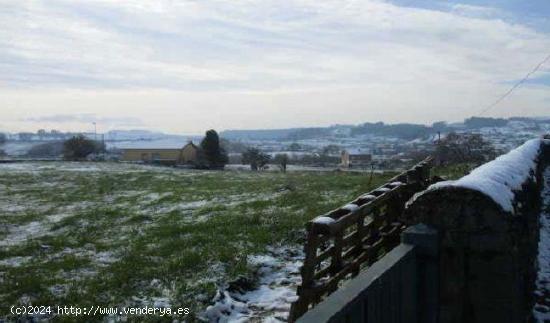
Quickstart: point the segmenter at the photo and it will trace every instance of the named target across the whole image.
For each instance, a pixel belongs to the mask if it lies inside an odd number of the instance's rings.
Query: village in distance
[[[88,131],[73,133],[41,129],[36,132],[0,133],[0,161],[7,162],[21,160],[32,160],[113,161],[159,165],[194,169],[282,170],[367,170],[397,170],[404,169],[439,150],[438,155],[443,159],[451,159],[457,162],[483,162],[508,151],[527,139],[550,129],[550,119],[521,117],[505,119],[473,117],[461,123],[437,122],[431,125],[368,123],[357,125],[336,125],[327,127],[262,130],[227,130],[220,133],[209,129],[204,136],[167,134],[143,130],[111,130],[106,132]]]

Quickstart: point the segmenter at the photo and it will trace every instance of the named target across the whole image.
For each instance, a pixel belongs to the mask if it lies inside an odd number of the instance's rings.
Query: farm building
[[[192,164],[196,162],[198,157],[198,147],[191,142],[190,142],[181,148],[128,148],[122,149],[122,153],[121,160],[131,162],[159,163],[162,164]]]
[[[370,164],[372,160],[372,155],[370,154],[364,153],[359,150],[355,151],[351,151],[343,150],[341,153],[341,166],[346,168],[366,166]]]

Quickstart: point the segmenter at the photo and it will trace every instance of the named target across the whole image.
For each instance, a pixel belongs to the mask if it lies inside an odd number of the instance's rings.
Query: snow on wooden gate
[[[409,170],[393,178],[384,185],[372,191],[362,195],[350,203],[340,208],[318,217],[307,223],[307,238],[304,249],[305,253],[304,263],[301,271],[302,285],[297,288],[298,300],[292,304],[289,320],[293,322],[314,306],[336,290],[344,279],[357,276],[362,269],[371,265],[385,254],[398,245],[400,241],[400,234],[406,227],[400,218],[406,202],[417,192],[422,191],[431,184],[430,177],[430,171],[433,159],[428,158]]]

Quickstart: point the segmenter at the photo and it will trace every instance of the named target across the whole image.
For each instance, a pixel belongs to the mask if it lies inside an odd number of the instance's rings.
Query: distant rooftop
[[[180,149],[190,142],[187,140],[175,139],[163,139],[159,140],[155,140],[133,141],[126,141],[114,142],[108,143],[108,148],[129,149]]]

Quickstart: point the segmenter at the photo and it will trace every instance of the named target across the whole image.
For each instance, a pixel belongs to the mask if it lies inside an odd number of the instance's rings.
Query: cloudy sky
[[[406,0],[387,1],[301,0],[274,1],[230,0],[112,0],[92,1],[52,0],[46,1],[0,0],[0,130],[16,131],[37,129],[90,130],[92,122],[97,122],[98,130],[146,128],[175,133],[202,133],[205,129],[270,128],[358,123],[370,121],[430,123],[439,120],[456,121],[479,113],[550,54],[550,0],[464,0],[460,1]],[[487,116],[550,116],[550,63],[547,63],[512,95],[488,112]]]

